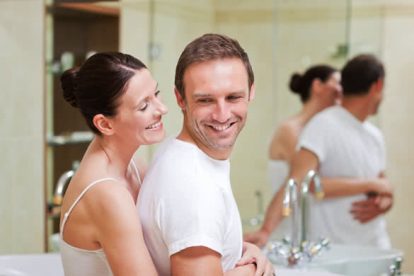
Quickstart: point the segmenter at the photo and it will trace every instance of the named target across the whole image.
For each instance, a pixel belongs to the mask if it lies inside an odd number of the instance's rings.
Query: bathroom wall
[[[0,217],[0,254],[11,253],[27,253],[42,252],[44,248],[44,135],[44,67],[45,59],[43,54],[44,48],[44,4],[42,0],[1,0],[0,5],[0,68],[1,97],[0,106]]]
[[[414,208],[414,202],[412,198],[414,187],[412,183],[414,176],[413,166],[414,162],[414,145],[411,140],[414,135],[413,109],[414,97],[413,89],[414,85],[414,37],[412,33],[414,25],[414,3],[404,1],[399,6],[397,2],[389,1],[383,10],[384,17],[382,25],[382,57],[386,66],[387,73],[384,103],[381,108],[380,118],[381,126],[384,133],[388,149],[388,175],[395,188],[395,205],[387,217],[389,229],[393,244],[396,248],[400,248],[405,252],[404,271],[414,273],[414,240],[413,236],[414,218],[411,213]]]

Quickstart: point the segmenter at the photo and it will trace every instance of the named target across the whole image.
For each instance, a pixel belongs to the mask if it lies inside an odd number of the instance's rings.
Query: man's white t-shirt
[[[379,177],[380,173],[385,171],[385,146],[381,132],[373,125],[367,121],[361,122],[349,112],[341,106],[335,106],[326,109],[316,115],[305,127],[299,140],[298,148],[304,148],[314,153],[319,160],[319,172],[321,177],[337,177],[367,179]],[[350,213],[352,203],[366,198],[366,195],[357,195],[323,200],[319,202],[315,201],[312,207],[311,228],[310,236],[314,239],[321,237],[329,237],[333,243],[354,244],[390,248],[390,243],[384,218],[380,216],[369,222],[363,224],[354,219]]]
[[[170,256],[189,247],[200,246],[207,247],[221,254],[222,266],[224,271],[234,268],[242,253],[242,232],[240,216],[230,185],[230,167],[229,160],[216,160],[211,158],[193,144],[176,139],[169,139],[160,146],[146,175],[139,194],[137,205],[143,229],[145,241],[159,274],[164,275],[170,275]]]

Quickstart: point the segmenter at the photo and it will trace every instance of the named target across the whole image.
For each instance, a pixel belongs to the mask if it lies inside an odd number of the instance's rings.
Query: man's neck
[[[196,146],[207,155],[211,158],[213,159],[220,160],[225,160],[229,159],[231,151],[231,149],[225,150],[217,150],[211,149],[206,146],[203,144],[199,143],[194,139],[192,137],[189,133],[184,130],[182,130],[176,138],[179,140],[193,144]]]
[[[343,108],[344,108],[360,121],[363,122],[371,115],[371,110],[368,97],[360,96],[353,96],[351,97],[344,97],[341,104]]]

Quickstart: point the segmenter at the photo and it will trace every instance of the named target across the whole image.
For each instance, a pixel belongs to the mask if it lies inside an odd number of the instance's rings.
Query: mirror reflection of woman
[[[141,226],[136,211],[136,201],[143,175],[142,171],[134,160],[133,155],[141,145],[147,145],[159,142],[165,137],[161,118],[168,111],[160,99],[157,84],[143,63],[130,55],[118,53],[98,53],[91,57],[80,67],[66,71],[61,78],[64,97],[72,106],[79,108],[89,127],[96,134],[83,157],[79,167],[68,187],[62,204],[60,248],[65,275],[132,275],[158,275],[144,242]]]
[[[289,164],[294,153],[298,138],[302,130],[306,124],[314,115],[322,110],[339,102],[342,94],[342,89],[340,83],[340,72],[328,65],[317,65],[309,68],[304,74],[294,73],[291,77],[289,86],[292,92],[299,95],[303,106],[299,113],[283,121],[276,130],[271,142],[269,149],[269,165],[268,172],[273,192],[276,192],[283,183],[288,173]]]
[[[274,194],[276,193],[286,180],[289,172],[289,165],[296,150],[296,146],[301,132],[308,121],[316,114],[326,108],[339,103],[342,95],[342,90],[340,82],[340,72],[336,69],[328,65],[315,65],[306,70],[303,74],[295,73],[291,76],[289,86],[292,92],[299,95],[303,106],[299,113],[283,121],[274,133],[269,149],[269,156],[267,172],[268,180]],[[274,234],[278,238],[283,238],[288,230],[288,220],[283,221]]]

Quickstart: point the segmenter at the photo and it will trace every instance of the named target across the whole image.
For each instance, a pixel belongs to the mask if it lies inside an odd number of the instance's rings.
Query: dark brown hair
[[[343,68],[341,72],[341,83],[343,88],[343,92],[344,96],[353,95],[363,95],[367,94],[372,84],[385,77],[385,70],[383,65],[374,55],[368,54],[362,54],[356,56],[347,62]]]
[[[183,81],[185,72],[190,65],[197,63],[214,60],[228,58],[238,58],[244,63],[248,77],[249,90],[254,82],[254,74],[247,54],[236,40],[224,35],[216,34],[204,34],[204,35],[195,39],[186,46],[177,63],[175,77],[175,86],[183,99],[185,99],[185,86]]]
[[[315,79],[319,79],[320,81],[325,82],[330,78],[333,73],[337,72],[339,71],[329,65],[325,65],[317,65],[313,66],[306,70],[305,74],[294,73],[291,77],[289,84],[289,88],[295,93],[300,95],[301,102],[304,103],[308,101],[310,97],[311,88],[312,84]]]
[[[116,110],[119,104],[118,100],[125,91],[129,80],[134,76],[136,71],[146,67],[141,61],[130,55],[117,52],[102,52],[94,55],[87,59],[83,65],[68,70],[63,73],[60,79],[64,99],[73,106],[79,108],[89,127],[93,132],[99,135],[100,133],[93,123],[93,117],[98,114],[102,114],[106,116],[112,116],[116,115]]]

